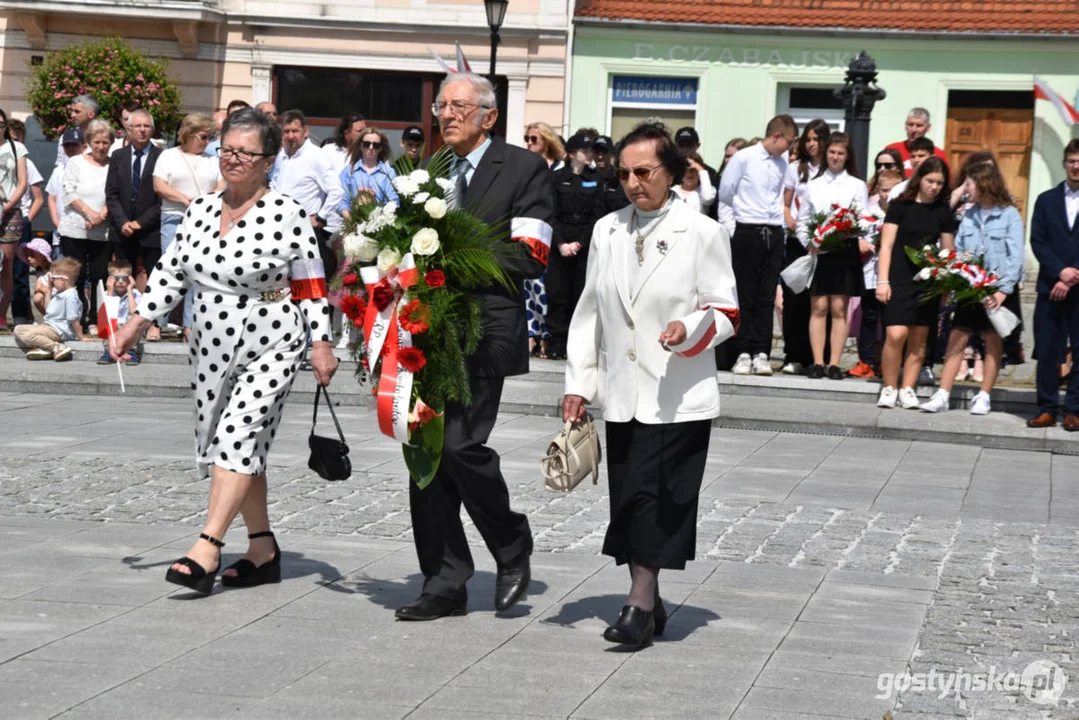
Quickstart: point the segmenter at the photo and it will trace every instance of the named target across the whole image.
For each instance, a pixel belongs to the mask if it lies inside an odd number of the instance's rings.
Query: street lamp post
[[[858,169],[863,178],[868,178],[867,171],[869,164],[869,129],[872,111],[876,103],[886,97],[885,90],[875,86],[878,74],[874,60],[863,51],[850,62],[843,87],[834,91],[835,97],[842,100],[845,112],[846,130],[851,138],[857,160]]]
[[[497,94],[496,67],[497,48],[501,41],[499,32],[504,20],[508,5],[508,0],[484,0],[486,15],[490,31],[490,45],[491,49],[489,73],[489,80],[495,88]]]

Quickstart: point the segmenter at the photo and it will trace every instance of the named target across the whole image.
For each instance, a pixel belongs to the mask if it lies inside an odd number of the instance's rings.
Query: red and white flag
[[[464,55],[463,51],[458,42],[455,42],[457,61],[457,72],[471,72],[471,68],[467,60]]]
[[[1079,122],[1079,111],[1065,100],[1057,93],[1049,87],[1047,83],[1035,74],[1034,79],[1034,95],[1035,99],[1040,99],[1049,101],[1054,105],[1063,120],[1069,127]]]
[[[107,338],[118,330],[118,317],[121,298],[107,293],[101,281],[98,281],[98,294],[99,302],[97,310],[97,330],[99,338]]]

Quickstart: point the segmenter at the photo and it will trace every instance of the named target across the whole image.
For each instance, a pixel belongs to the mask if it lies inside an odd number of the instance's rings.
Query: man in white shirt
[[[71,124],[68,129],[80,129],[80,135],[84,133],[91,120],[97,117],[99,106],[97,102],[91,95],[80,95],[73,99],[69,107],[71,115]],[[66,167],[69,156],[63,147],[63,139],[59,142],[55,167],[62,168]]]
[[[282,114],[282,147],[277,156],[271,178],[271,188],[294,199],[305,209],[318,238],[327,277],[332,277],[336,269],[337,262],[330,243],[332,234],[340,230],[342,219],[335,209],[341,203],[344,191],[330,158],[309,140],[309,131],[304,114],[298,110],[289,110]]]
[[[797,127],[790,115],[780,115],[769,121],[763,141],[738,151],[730,160],[722,175],[719,190],[719,201],[733,208],[736,228],[731,240],[732,259],[737,285],[740,319],[736,341],[738,357],[733,368],[735,374],[773,375],[770,360],[775,293],[783,260],[785,237],[782,201],[782,186],[787,167],[787,154],[797,140]]]

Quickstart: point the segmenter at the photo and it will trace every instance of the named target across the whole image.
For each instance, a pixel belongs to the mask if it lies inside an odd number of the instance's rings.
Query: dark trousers
[[[331,233],[323,228],[315,228],[315,234],[319,244],[320,257],[324,266],[324,271],[327,282],[335,275],[337,269],[338,263],[336,254],[333,249],[331,241]]]
[[[1059,395],[1060,379],[1060,368],[1070,343],[1075,358],[1075,349],[1079,344],[1079,292],[1073,288],[1061,303],[1052,301],[1048,294],[1038,293],[1034,313],[1034,335],[1038,361],[1036,373],[1037,400],[1039,412],[1046,412],[1055,415],[1060,411]],[[1079,363],[1074,362],[1068,378],[1063,410],[1065,414],[1079,414]]]
[[[104,283],[108,276],[108,266],[111,261],[114,247],[111,242],[66,237],[61,235],[61,249],[63,256],[78,260],[82,266],[76,285],[77,294],[84,307],[81,320],[83,331],[87,331],[90,324],[96,324],[97,310],[97,281]],[[88,298],[85,287],[88,278],[90,282],[90,290]]]
[[[881,311],[881,305],[875,294],[875,289],[870,289],[863,292],[861,300],[861,323],[857,337],[858,345],[858,355],[860,361],[873,366],[879,365],[879,359],[876,352],[876,345],[879,332],[879,326]]]
[[[116,244],[114,249],[118,258],[121,257],[132,265],[133,275],[138,275],[140,266],[149,276],[153,271],[162,254],[159,242],[154,246],[144,246],[138,239],[124,238],[122,242]]]
[[[548,309],[546,317],[547,328],[552,337],[551,344],[552,350],[559,353],[565,353],[570,322],[584,287],[586,272],[587,256],[579,256],[564,257],[555,249],[551,254],[545,278]]]
[[[32,320],[31,309],[31,297],[29,279],[30,274],[29,266],[16,254],[13,267],[13,287],[11,305],[13,318],[24,318]],[[23,231],[20,244],[29,242],[31,235],[31,221],[24,216],[23,221]]]
[[[473,401],[470,408],[451,403],[446,409],[444,447],[440,466],[433,481],[423,491],[410,481],[410,507],[415,544],[424,581],[423,593],[451,598],[460,597],[475,567],[461,520],[460,511],[462,503],[499,566],[512,563],[523,555],[531,554],[533,545],[530,527],[526,516],[511,510],[508,490],[500,469],[500,455],[486,445],[497,416],[504,377],[474,377],[469,378]]]
[[[799,363],[807,368],[813,364],[813,359],[809,336],[809,324],[811,303],[809,290],[799,293],[794,293],[783,283],[782,288],[783,297],[782,328],[784,347],[784,364]],[[796,236],[788,235],[785,241],[784,258],[784,268],[808,253],[798,240]]]
[[[740,316],[740,322],[737,339],[737,352],[755,355],[762,353],[771,354],[775,296],[779,274],[782,268],[785,243],[784,232],[781,226],[755,225],[738,223],[731,241],[732,263],[736,281]]]

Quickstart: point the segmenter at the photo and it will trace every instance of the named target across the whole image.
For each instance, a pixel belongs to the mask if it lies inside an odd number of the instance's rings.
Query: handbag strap
[[[324,394],[326,402],[341,442],[345,442],[345,437],[341,426],[336,415],[333,404],[324,385],[318,384],[316,387],[316,393],[314,403],[312,426],[311,435],[314,435],[317,422],[317,414],[320,396]]]

